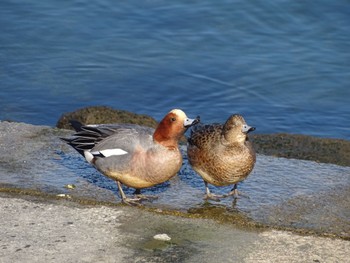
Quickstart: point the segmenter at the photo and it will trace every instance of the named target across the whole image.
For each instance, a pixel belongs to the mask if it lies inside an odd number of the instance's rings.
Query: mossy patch
[[[134,113],[123,110],[117,110],[109,107],[103,106],[93,106],[79,109],[75,111],[62,114],[55,127],[66,129],[72,129],[72,128],[69,122],[71,120],[75,120],[79,121],[84,124],[95,124],[118,123],[128,123],[151,127],[156,127],[157,121],[153,118],[147,115],[139,114]]]

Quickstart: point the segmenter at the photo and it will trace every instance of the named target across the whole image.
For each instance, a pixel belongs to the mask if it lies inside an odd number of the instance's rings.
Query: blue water
[[[289,132],[325,137],[350,139],[350,2],[346,0],[331,0],[307,1],[285,0],[249,1],[244,0],[220,1],[184,1],[137,0],[121,1],[104,0],[94,1],[69,1],[1,0],[0,8],[0,120],[8,119],[30,123],[54,126],[62,113],[86,106],[103,105],[150,115],[159,120],[166,112],[175,107],[184,109],[189,116],[201,115],[203,122],[222,122],[232,113],[242,113],[249,124],[257,127],[257,133]]]

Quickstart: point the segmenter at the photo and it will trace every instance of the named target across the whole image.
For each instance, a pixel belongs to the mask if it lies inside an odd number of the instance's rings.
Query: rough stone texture
[[[63,200],[46,200],[37,198],[6,196],[0,192],[0,263],[15,262],[67,262],[176,262],[317,262],[348,262],[348,252],[350,248],[350,242],[342,240],[309,236],[302,236],[283,231],[270,231],[258,232],[246,231],[229,226],[217,224],[209,220],[189,219],[151,213],[130,207],[82,206],[75,203]],[[153,236],[160,233],[166,233],[172,237],[172,241],[164,241],[154,240]]]
[[[272,155],[272,156],[290,158],[309,160],[325,163],[332,163],[345,166],[350,166],[350,141],[338,139],[331,139],[312,137],[312,136],[288,134],[255,134],[251,136],[255,148],[259,154]]]
[[[25,200],[14,198],[0,198],[1,215],[0,242],[0,262],[116,262],[123,262],[127,249],[120,244],[124,240],[117,227],[120,225],[120,219],[123,215],[124,211],[112,211],[105,207],[86,208],[73,206],[64,206],[51,203],[30,202]]]
[[[350,243],[344,243],[339,240],[335,240],[294,235],[288,232],[278,231],[268,231],[270,232],[265,232],[259,235],[259,238],[252,247],[251,253],[245,258],[244,262],[249,263],[253,263],[257,262],[261,263],[280,262],[287,262],[291,263],[296,262],[348,262],[348,258],[344,253],[345,251],[350,249]]]
[[[91,107],[82,108],[72,112],[62,114],[55,127],[67,129],[72,129],[71,125],[69,124],[69,120],[77,120],[85,124],[91,124],[114,123],[126,123],[137,124],[152,127],[156,127],[157,121],[153,118],[147,115],[137,114],[130,112],[122,110],[117,110],[109,107],[103,106],[95,106]]]

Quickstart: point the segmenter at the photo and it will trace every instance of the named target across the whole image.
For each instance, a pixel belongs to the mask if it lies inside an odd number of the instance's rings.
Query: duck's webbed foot
[[[237,185],[238,184],[235,184],[231,191],[227,194],[223,196],[226,197],[233,196],[235,198],[244,197],[249,198],[249,196],[239,191],[238,192]]]
[[[145,195],[141,194],[141,190],[140,189],[136,189],[134,193],[134,196],[140,200],[141,201],[145,200],[150,201],[154,201],[152,200],[158,199],[158,196],[150,195]]]
[[[224,197],[223,195],[218,195],[210,193],[208,194],[207,192],[204,197],[205,200],[212,200],[218,202],[222,201],[220,199]]]
[[[122,188],[122,184],[118,181],[116,181],[117,183],[118,188],[119,192],[120,195],[123,203],[130,205],[138,206],[142,204],[140,204],[141,199],[136,197],[137,198],[132,198],[126,197],[126,196]]]
[[[209,183],[205,182],[204,181],[206,189],[206,193],[204,197],[205,200],[212,200],[218,202],[220,202],[220,198],[226,197],[223,195],[219,195],[211,193],[209,189],[208,184]]]
[[[139,194],[134,196],[140,200],[140,201],[144,201],[144,200],[148,201],[152,201],[158,199],[158,196],[149,195],[145,195]]]
[[[126,198],[122,198],[122,203],[129,205],[136,206],[140,206],[141,204],[141,199],[137,198],[133,198],[125,197]]]
[[[159,197],[155,196],[152,196],[142,195],[140,189],[136,189],[134,193],[134,197],[132,198],[126,197],[126,196],[122,188],[122,184],[118,181],[117,180],[118,189],[123,203],[130,205],[137,205],[137,206],[141,205],[141,202],[145,200],[151,201],[156,199]]]

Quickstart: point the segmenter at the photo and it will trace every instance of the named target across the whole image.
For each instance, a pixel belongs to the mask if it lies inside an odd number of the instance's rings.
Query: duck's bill
[[[247,133],[251,132],[252,131],[256,130],[256,128],[254,127],[252,127],[248,125],[244,125],[242,129],[242,132]]]
[[[200,117],[198,116],[194,119],[186,118],[184,122],[184,126],[185,128],[189,128],[189,127],[194,125],[200,122]]]

